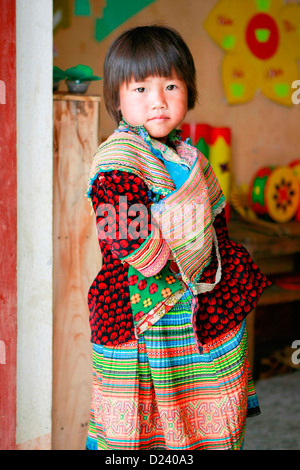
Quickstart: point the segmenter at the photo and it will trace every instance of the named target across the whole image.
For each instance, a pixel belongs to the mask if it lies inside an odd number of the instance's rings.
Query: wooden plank
[[[94,218],[91,214],[91,207],[85,195],[92,156],[98,145],[99,100],[54,100],[54,326],[53,373],[53,449],[62,450],[84,450],[91,402],[92,378],[92,352],[88,319],[87,294],[89,286],[100,268],[101,261]]]
[[[5,450],[15,449],[16,443],[16,355],[17,333],[17,284],[16,279],[17,247],[17,181],[16,174],[17,170],[16,157],[16,8],[14,0],[0,0],[1,14],[0,41],[1,45],[0,64],[0,160],[1,167],[0,176],[0,218],[1,222],[0,257],[1,261],[0,274],[1,291],[0,296],[0,391],[0,449]]]
[[[99,95],[93,95],[79,94],[63,92],[55,92],[53,96],[53,100],[56,101],[80,101],[85,102],[89,101],[96,102],[100,102],[101,100],[101,96]]]
[[[257,231],[254,226],[245,225],[243,222],[236,220],[231,220],[229,224],[229,232],[231,239],[245,246],[253,256],[257,259],[261,257],[274,256],[283,256],[300,252],[300,235],[289,236],[285,234],[270,234],[266,232]]]
[[[271,275],[285,273],[291,273],[295,271],[296,267],[296,262],[295,255],[290,254],[283,256],[277,256],[271,257],[273,256],[261,257],[256,257],[260,268],[262,272],[267,275]]]

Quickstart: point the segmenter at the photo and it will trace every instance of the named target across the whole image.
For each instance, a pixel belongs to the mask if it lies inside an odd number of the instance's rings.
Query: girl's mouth
[[[156,120],[163,120],[170,119],[166,116],[164,115],[158,115],[160,116],[155,116],[149,119],[149,121]]]

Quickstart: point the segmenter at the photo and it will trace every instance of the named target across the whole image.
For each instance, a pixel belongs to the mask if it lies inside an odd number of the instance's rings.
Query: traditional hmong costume
[[[189,144],[181,141],[178,132],[170,133],[167,145],[150,138],[144,127],[132,127],[123,121],[113,135],[100,146],[93,159],[88,192],[95,212],[103,265],[88,293],[94,373],[92,408],[86,448],[135,450],[148,449],[240,449],[243,443],[246,417],[260,413],[248,362],[245,317],[255,306],[268,281],[253,262],[245,248],[229,240],[224,213],[224,197],[210,164],[202,154]]]

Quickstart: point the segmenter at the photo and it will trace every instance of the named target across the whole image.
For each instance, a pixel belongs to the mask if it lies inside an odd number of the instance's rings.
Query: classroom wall
[[[299,130],[300,104],[289,107],[274,103],[258,92],[253,100],[245,104],[235,105],[228,105],[225,97],[221,75],[221,69],[224,52],[213,41],[203,27],[203,23],[213,7],[217,4],[217,0],[156,0],[137,13],[118,27],[100,42],[95,41],[95,17],[100,16],[108,2],[104,0],[90,0],[91,16],[74,16],[74,0],[67,0],[71,11],[70,28],[59,28],[54,37],[56,56],[53,63],[64,69],[81,63],[91,66],[96,74],[101,76],[105,54],[112,40],[125,29],[139,25],[157,23],[169,25],[179,30],[188,44],[194,56],[198,76],[199,102],[197,107],[188,113],[187,122],[205,122],[215,126],[229,126],[232,131],[232,148],[233,174],[237,184],[249,183],[256,170],[265,165],[275,165],[284,164],[300,157],[300,134]],[[101,138],[106,138],[115,128],[114,122],[109,118],[103,104],[101,110]],[[88,93],[102,94],[102,82],[93,82],[90,87]],[[63,82],[60,89],[67,89]],[[293,0],[288,3],[298,3]]]

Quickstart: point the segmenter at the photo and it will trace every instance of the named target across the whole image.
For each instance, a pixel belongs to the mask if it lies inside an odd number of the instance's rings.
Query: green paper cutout
[[[281,97],[285,97],[288,96],[290,87],[289,86],[287,83],[278,83],[274,85],[274,90],[277,95]]]
[[[204,138],[201,137],[198,142],[197,141],[196,147],[208,160],[209,158],[209,148],[204,139]]]
[[[232,95],[237,98],[242,97],[244,95],[245,91],[245,86],[242,84],[236,83],[232,83],[230,86]]]
[[[264,43],[268,41],[270,36],[270,30],[265,28],[259,28],[255,29],[255,34],[256,38],[259,42]]]
[[[258,178],[255,182],[255,186],[252,191],[252,202],[260,204],[262,206],[264,206],[264,189],[266,181],[268,177],[269,176],[266,176],[262,178]]]
[[[257,8],[260,11],[268,11],[270,7],[270,0],[256,0]]]
[[[91,16],[90,0],[75,0],[74,9],[74,15],[79,16]]]
[[[141,10],[155,1],[156,0],[127,0],[126,2],[123,0],[107,0],[107,4],[103,11],[103,18],[96,18],[95,35],[95,39],[100,42],[114,30],[119,26],[137,13]]]
[[[231,35],[227,35],[229,36],[225,36],[222,41],[222,46],[226,49],[232,49],[234,46],[236,41],[236,37]]]

